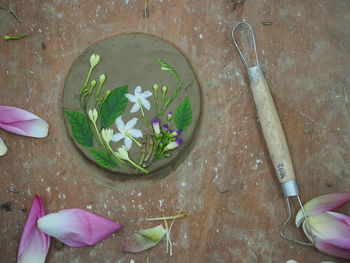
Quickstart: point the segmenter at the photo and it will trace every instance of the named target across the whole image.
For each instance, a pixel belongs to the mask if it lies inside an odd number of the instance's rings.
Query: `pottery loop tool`
[[[289,198],[292,197],[296,197],[307,223],[308,222],[306,214],[301,201],[293,167],[287,143],[278,113],[260,65],[257,53],[255,37],[251,26],[246,22],[239,22],[232,28],[232,38],[235,45],[247,71],[258,115],[266,143],[285,198],[288,216],[282,225],[280,232],[281,237],[302,245],[312,246],[312,243],[308,243],[289,237],[285,233],[285,229],[291,218],[291,210]],[[255,63],[249,66],[247,58],[249,57],[244,55],[235,38],[235,33],[240,28],[246,28],[251,36],[255,58],[254,57]]]

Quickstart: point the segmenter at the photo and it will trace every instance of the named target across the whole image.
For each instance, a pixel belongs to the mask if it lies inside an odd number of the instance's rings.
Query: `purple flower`
[[[169,125],[168,124],[164,124],[166,125],[163,125],[163,129],[168,130],[169,129]]]
[[[39,196],[35,196],[34,200],[27,219],[21,239],[19,247],[18,258],[18,263],[28,263],[33,262],[44,263],[49,249],[50,243],[50,237],[44,233],[39,230],[37,226],[37,220],[41,218],[45,215],[44,207],[41,199]]]
[[[160,134],[160,123],[158,118],[156,117],[155,117],[152,122],[152,124],[154,131],[155,134]]]
[[[164,149],[164,151],[169,151],[177,148],[182,144],[183,140],[181,139],[177,139],[176,141],[172,142],[169,143]]]
[[[81,209],[66,209],[58,212],[49,214],[43,217],[38,220],[38,226],[41,231],[59,240],[65,244],[72,247],[79,247],[87,245],[92,245],[104,239],[111,234],[121,229],[122,225]]]
[[[327,254],[346,259],[350,259],[350,217],[336,212],[330,212],[342,206],[350,201],[350,193],[334,193],[336,194],[331,194],[320,196],[309,201],[303,206],[307,215],[308,223],[302,215],[302,211],[299,211],[296,217],[296,224],[298,227],[303,223],[303,228],[306,235],[314,244],[317,249]]]
[[[179,130],[177,130],[171,133],[175,136],[175,137],[180,135],[181,133],[181,131]]]

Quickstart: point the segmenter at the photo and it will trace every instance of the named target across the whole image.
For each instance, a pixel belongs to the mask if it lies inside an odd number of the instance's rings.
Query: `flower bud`
[[[105,74],[101,74],[99,77],[100,86],[101,85],[103,85],[105,83],[106,79],[106,75]]]
[[[152,87],[152,88],[154,91],[154,93],[158,93],[157,92],[159,88],[160,87],[156,84],[155,83]]]
[[[96,109],[94,108],[92,111],[91,108],[88,112],[88,115],[91,121],[95,123],[98,117],[98,113]]]
[[[90,58],[90,65],[91,67],[95,67],[99,62],[100,58],[100,56],[95,54],[92,54]]]
[[[162,93],[165,94],[167,93],[168,88],[165,86],[163,86],[162,89]]]
[[[167,116],[167,120],[170,121],[173,119],[173,112],[169,112]]]

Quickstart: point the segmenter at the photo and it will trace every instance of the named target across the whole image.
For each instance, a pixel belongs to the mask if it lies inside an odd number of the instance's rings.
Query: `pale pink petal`
[[[7,152],[7,147],[2,138],[0,136],[0,156],[4,156]]]
[[[124,140],[124,144],[128,151],[129,149],[130,151],[132,144],[132,139],[128,137],[125,137]]]
[[[20,243],[19,247],[18,258],[18,263],[29,263],[33,262],[40,263],[44,263],[49,249],[50,243],[50,237],[44,233],[39,230],[37,226],[37,220],[46,215],[44,209],[40,196],[36,196],[34,200],[29,214],[26,222]]]
[[[135,102],[133,103],[137,102],[137,98],[133,95],[131,94],[127,94],[125,95],[127,99],[131,102]]]
[[[323,195],[310,200],[308,202],[304,204],[304,210],[306,211],[307,215],[314,215],[322,213],[328,211],[333,211],[339,208],[350,201],[350,193],[333,193],[331,194]],[[295,220],[296,225],[299,227],[302,222],[303,222],[304,218],[303,214],[301,210],[299,210]]]
[[[10,132],[21,135],[26,136],[39,138],[43,138],[47,136],[48,132],[48,128],[49,126],[47,122],[34,114],[22,109],[14,107],[8,106],[0,106],[0,128],[1,128]]]
[[[135,103],[130,111],[131,113],[135,113],[136,112],[140,109],[140,105],[137,103]]]
[[[138,118],[134,118],[130,120],[126,123],[125,128],[127,130],[132,129],[136,124],[138,120]]]
[[[92,245],[104,239],[108,236],[122,228],[120,224],[101,217],[81,209],[66,209],[55,213],[49,214],[39,220],[38,221],[38,226],[41,231],[54,237],[70,247],[79,247],[87,245]]]
[[[316,242],[315,247],[322,252],[327,254],[341,258],[348,259],[350,259],[350,250],[348,249],[344,249],[329,243],[327,241],[321,240],[317,240],[316,238]]]
[[[142,137],[142,133],[141,130],[137,129],[131,129],[128,131],[131,136],[135,138],[140,138]]]
[[[119,141],[125,137],[124,135],[120,133],[116,133],[111,139],[112,142],[116,142]]]
[[[124,131],[125,124],[124,123],[121,116],[117,118],[116,118],[115,122],[116,126],[120,133],[123,133]]]
[[[155,246],[162,240],[166,233],[166,231],[162,225],[158,225],[158,226],[151,228],[143,230],[141,230],[137,232],[126,241],[124,245],[123,252],[130,253],[138,253],[146,250],[151,248]]]

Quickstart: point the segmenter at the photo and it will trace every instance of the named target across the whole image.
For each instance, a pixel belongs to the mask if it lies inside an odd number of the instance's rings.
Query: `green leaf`
[[[177,108],[174,115],[174,121],[177,128],[178,129],[181,131],[183,131],[191,124],[192,120],[192,108],[189,100],[187,96],[184,100]]]
[[[106,151],[93,148],[89,148],[89,152],[91,153],[94,160],[101,166],[107,168],[113,168],[117,166],[117,164],[116,162],[111,155],[107,152]]]
[[[128,91],[128,86],[122,86],[113,90],[103,104],[101,108],[100,115],[100,121],[102,128],[106,128],[110,126],[115,120],[118,117],[123,113],[128,103],[128,100],[125,95]]]
[[[63,112],[65,112],[67,119],[70,124],[72,129],[73,137],[78,143],[84,146],[93,146],[93,134],[89,125],[87,118],[83,113],[79,112],[69,111],[67,110]]]

